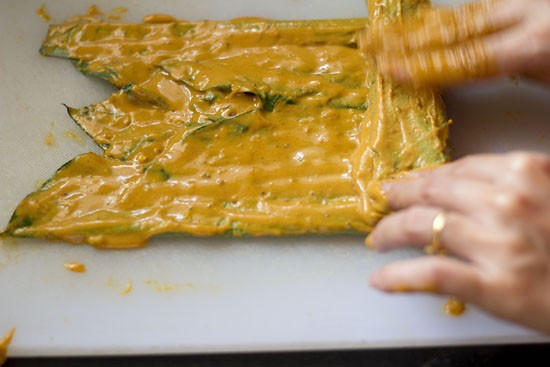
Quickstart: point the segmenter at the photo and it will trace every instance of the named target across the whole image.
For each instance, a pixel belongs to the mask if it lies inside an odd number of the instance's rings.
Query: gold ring
[[[432,240],[431,244],[425,247],[425,252],[428,254],[444,254],[445,250],[442,245],[441,240],[441,235],[444,229],[446,222],[446,215],[442,210],[434,219],[432,225]]]

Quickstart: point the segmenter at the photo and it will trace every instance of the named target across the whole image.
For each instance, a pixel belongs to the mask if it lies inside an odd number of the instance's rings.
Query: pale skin
[[[371,274],[370,283],[374,287],[387,292],[405,291],[432,292],[455,296],[501,318],[550,334],[550,158],[548,154],[525,152],[514,152],[505,154],[473,155],[436,168],[410,173],[402,179],[387,183],[383,188],[392,210],[391,214],[382,219],[367,240],[367,244],[382,252],[409,246],[425,249],[432,241],[432,225],[438,213],[445,212],[446,221],[440,237],[447,256],[433,255],[392,263]],[[497,62],[497,74],[522,73],[550,82],[550,0],[504,0],[496,3],[504,4],[515,11],[516,15],[502,11],[515,19],[521,19],[510,26],[483,36],[480,41],[487,52]],[[414,74],[408,75],[405,68],[395,73],[392,68],[380,69],[386,76],[416,83]],[[445,75],[434,75],[432,79],[436,82],[444,79]],[[525,47],[518,47],[522,38]],[[424,79],[420,83],[431,83]]]

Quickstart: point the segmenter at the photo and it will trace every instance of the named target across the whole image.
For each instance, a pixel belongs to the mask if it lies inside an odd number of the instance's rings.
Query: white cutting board
[[[365,248],[361,236],[328,236],[243,239],[157,239],[144,249],[128,251],[103,251],[87,247],[19,239],[0,244],[0,335],[13,326],[18,328],[9,353],[14,356],[175,353],[269,350],[291,350],[549,341],[543,337],[525,329],[496,320],[472,307],[460,318],[449,317],[442,310],[445,298],[429,295],[387,295],[368,288],[367,280],[372,270],[394,260],[418,255],[412,251],[380,255]],[[37,52],[48,26],[33,12],[44,2],[55,23],[75,14],[82,14],[93,2],[106,11],[121,6],[131,9],[123,20],[136,21],[148,13],[163,12],[190,19],[221,19],[250,15],[278,18],[322,18],[366,16],[363,0],[260,1],[256,0],[148,1],[144,0],[122,1],[30,1],[0,0],[0,226],[4,227],[19,201],[65,162],[78,154],[98,149],[70,119],[61,103],[83,106],[106,98],[113,90],[107,83],[81,75],[68,61],[41,57]],[[484,151],[503,151],[517,148],[550,151],[550,91],[505,80],[486,85],[463,88],[447,94],[449,116],[455,121],[452,130],[455,156]],[[86,263],[89,272],[82,274],[68,272],[62,265],[69,260]],[[120,294],[130,280],[134,289],[127,295]],[[50,132],[55,144],[50,147],[43,142]],[[76,134],[78,139],[66,137],[67,131]]]

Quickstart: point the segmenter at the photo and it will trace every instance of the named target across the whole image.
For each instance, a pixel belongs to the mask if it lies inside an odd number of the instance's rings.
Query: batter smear
[[[60,168],[44,186],[24,199],[15,212],[3,235],[83,243],[105,248],[137,247],[144,245],[151,236],[170,233],[197,235],[279,235],[312,233],[369,232],[387,209],[378,183],[405,171],[440,164],[447,160],[448,123],[439,94],[431,89],[396,85],[380,77],[371,56],[358,46],[357,33],[369,25],[368,19],[286,21],[246,18],[224,21],[183,22],[167,17],[141,24],[108,23],[89,16],[51,26],[41,48],[42,55],[69,58],[80,71],[102,78],[121,89],[105,101],[81,108],[67,107],[69,114],[103,149],[103,154],[84,153]],[[410,0],[377,0],[369,3],[373,17],[401,17],[426,1]]]

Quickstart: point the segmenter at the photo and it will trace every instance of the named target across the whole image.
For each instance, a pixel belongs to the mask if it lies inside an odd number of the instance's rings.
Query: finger
[[[371,286],[386,292],[433,292],[456,296],[462,300],[476,303],[482,294],[482,277],[477,269],[456,259],[440,256],[428,256],[417,259],[395,262],[380,269],[371,274],[370,281]]]
[[[550,65],[548,62],[550,48],[548,42],[548,13],[543,13],[538,17],[544,17],[543,20],[533,19],[527,19],[517,26],[511,28],[504,31],[492,34],[485,37],[485,42],[488,54],[495,58],[499,72],[507,74],[521,73],[525,72],[539,74],[545,79],[550,77]]]
[[[510,74],[528,72],[536,72],[545,78],[550,78],[550,68],[548,62],[548,53],[547,38],[536,35],[541,33],[541,21],[524,22],[498,32],[475,38],[471,38],[459,43],[448,46],[421,49],[417,51],[383,52],[377,54],[376,58],[380,71],[385,75],[404,83],[446,86],[460,83],[465,81],[493,76],[500,74]]]
[[[414,14],[388,25],[381,21],[375,21],[371,27],[369,47],[376,52],[403,52],[429,48],[447,46],[497,31],[517,23],[520,19],[521,12],[517,11],[517,2],[511,1],[487,1],[466,4],[460,7],[450,9],[434,8],[421,9]]]
[[[434,175],[447,176],[477,180],[488,183],[494,183],[501,180],[502,176],[504,163],[501,155],[487,154],[480,154],[462,158],[453,162],[436,167],[411,171],[402,176],[403,179],[413,179],[433,177]]]
[[[468,179],[481,181],[490,184],[496,184],[502,187],[507,187],[513,189],[520,187],[538,197],[544,196],[547,189],[545,184],[548,180],[550,176],[550,159],[548,155],[529,152],[512,152],[507,154],[482,154],[465,157],[454,162],[445,164],[434,168],[422,169],[408,172],[401,177],[401,179],[409,180],[414,179],[423,179],[427,180],[437,176],[443,176],[454,177],[457,179]],[[526,181],[533,181],[533,183]]]
[[[434,175],[430,177],[410,180],[387,182],[382,185],[382,189],[390,209],[399,210],[417,206],[424,207],[435,207],[446,212],[452,212],[470,217],[485,228],[493,227],[499,223],[510,223],[527,222],[535,220],[541,211],[547,210],[548,186],[544,183],[548,182],[549,178],[537,187],[524,182],[515,188],[507,187],[503,185],[489,184],[471,180],[451,177]],[[494,242],[488,239],[487,243]]]
[[[506,178],[506,183],[515,188],[517,192],[521,193],[528,198],[531,198],[539,204],[543,206],[548,205],[548,201],[543,200],[548,198],[550,177],[550,155],[546,154],[537,154],[521,152],[514,152],[507,155],[508,170],[509,174]]]
[[[409,246],[423,248],[430,245],[433,240],[433,221],[442,210],[431,207],[412,207],[387,216],[380,221],[369,236],[369,245],[379,251],[384,252]],[[445,213],[445,224],[440,234],[441,243],[444,249],[464,259],[472,260],[476,257],[485,256],[484,246],[489,240],[486,227],[479,224],[464,216],[454,213]]]
[[[408,180],[388,182],[383,184],[382,188],[388,200],[389,206],[395,210],[403,209],[414,205],[438,207],[446,211],[456,211],[460,213],[470,213],[477,214],[480,209],[495,204],[494,201],[498,194],[494,186],[482,182],[466,179],[458,179],[454,177],[434,175],[430,177]]]
[[[456,84],[466,81],[496,75],[499,71],[495,59],[495,55],[489,52],[484,40],[475,38],[453,46],[402,53],[381,53],[376,55],[377,65],[382,73],[400,82],[422,85],[429,85],[444,86]]]
[[[465,157],[449,163],[435,167],[410,171],[403,175],[404,179],[426,178],[434,175],[447,176],[477,180],[489,183],[503,182],[503,175],[513,169],[509,160],[509,154],[478,154]],[[548,159],[543,154],[528,154],[519,152],[511,154],[530,156],[525,158],[525,164],[516,164],[519,166],[525,167],[531,165],[543,166]],[[533,162],[526,162],[533,159]]]

